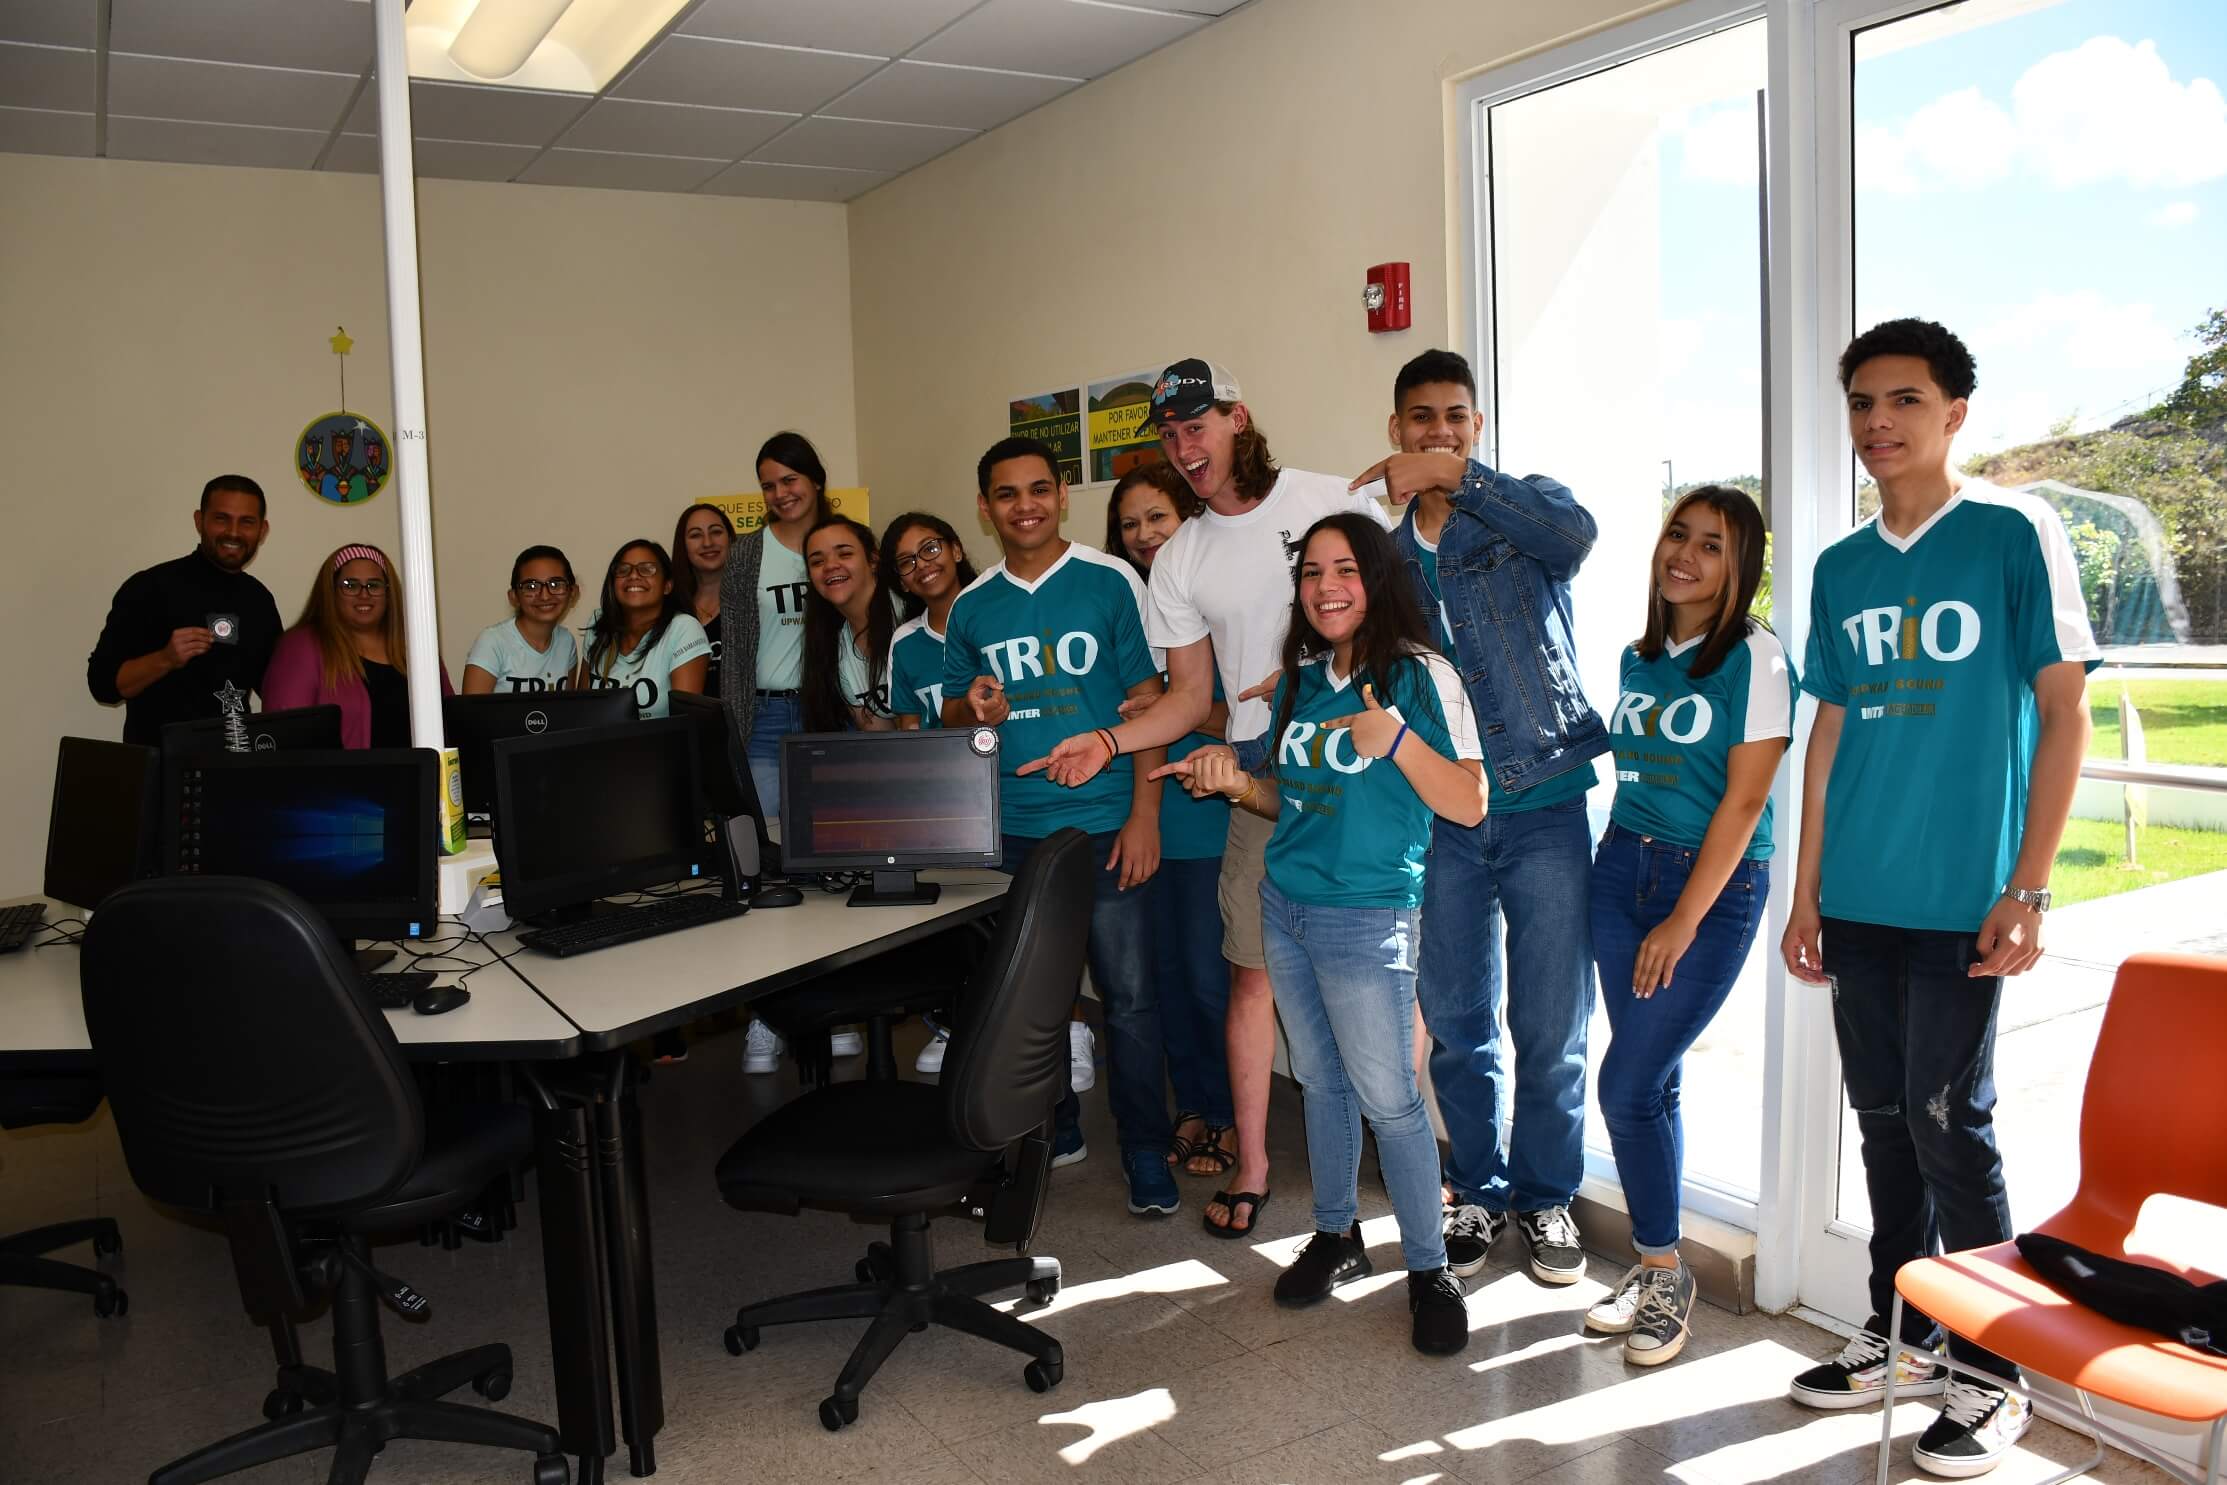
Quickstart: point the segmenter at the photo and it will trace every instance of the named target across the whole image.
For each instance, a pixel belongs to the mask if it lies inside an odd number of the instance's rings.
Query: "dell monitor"
[[[960,727],[909,731],[787,735],[782,741],[782,851],[787,872],[865,870],[872,878],[850,894],[853,907],[935,902],[940,889],[917,881],[918,870],[936,867],[996,867],[1001,860],[998,733],[987,727]]]
[[[241,718],[248,741],[248,751],[266,753],[279,750],[314,749],[334,750],[342,747],[340,707],[328,704],[273,711],[243,713]],[[162,729],[161,748],[164,758],[206,757],[231,751],[226,734],[226,718],[221,716],[167,724]]]
[[[491,749],[495,740],[578,728],[607,726],[634,720],[638,714],[631,692],[622,690],[550,690],[443,697],[442,708],[445,742],[456,751],[467,821],[484,821],[495,812]]]
[[[93,908],[112,891],[155,870],[159,755],[154,748],[65,736],[59,745],[44,872],[43,895],[58,902]]]
[[[166,760],[163,815],[165,867],[174,873],[247,876],[284,885],[318,910],[343,940],[421,937],[437,920],[437,797],[439,758],[431,749],[377,749],[230,754]]]
[[[583,917],[606,895],[641,890],[701,875],[703,813],[697,776],[697,728],[687,720],[663,718],[498,740],[491,749],[499,832],[495,841],[507,912],[514,919]]]

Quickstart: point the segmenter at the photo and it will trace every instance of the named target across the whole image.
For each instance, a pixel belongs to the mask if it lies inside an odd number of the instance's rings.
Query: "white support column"
[[[374,0],[381,182],[394,419],[393,435],[401,538],[400,578],[410,664],[408,679],[413,747],[438,749],[444,746],[440,685],[440,640],[437,619],[426,420],[413,151],[403,0]]]

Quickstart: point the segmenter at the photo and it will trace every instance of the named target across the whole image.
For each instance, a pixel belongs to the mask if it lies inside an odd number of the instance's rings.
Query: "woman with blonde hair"
[[[335,703],[341,712],[343,746],[350,749],[411,746],[411,721],[408,697],[406,640],[398,580],[384,551],[366,543],[340,546],[321,564],[297,624],[280,637],[260,689],[266,707],[272,710]],[[440,680],[444,694],[453,694],[444,667]]]

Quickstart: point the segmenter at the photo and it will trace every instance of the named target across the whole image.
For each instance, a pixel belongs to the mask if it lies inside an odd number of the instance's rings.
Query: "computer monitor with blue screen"
[[[437,819],[438,755],[426,749],[279,752],[166,760],[163,857],[166,869],[176,873],[254,877],[284,885],[319,911],[343,939],[414,938],[432,930],[437,917]]]
[[[788,735],[782,739],[782,853],[787,872],[866,871],[872,878],[850,894],[854,907],[935,902],[940,889],[917,881],[918,870],[939,867],[996,867],[1001,860],[998,733],[990,728],[962,727],[911,731]]]

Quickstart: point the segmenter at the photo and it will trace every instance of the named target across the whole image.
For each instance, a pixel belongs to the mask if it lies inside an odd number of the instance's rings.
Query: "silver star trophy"
[[[248,695],[228,680],[225,686],[214,694],[224,718],[225,745],[228,751],[243,754],[252,752],[252,747],[244,720]]]

